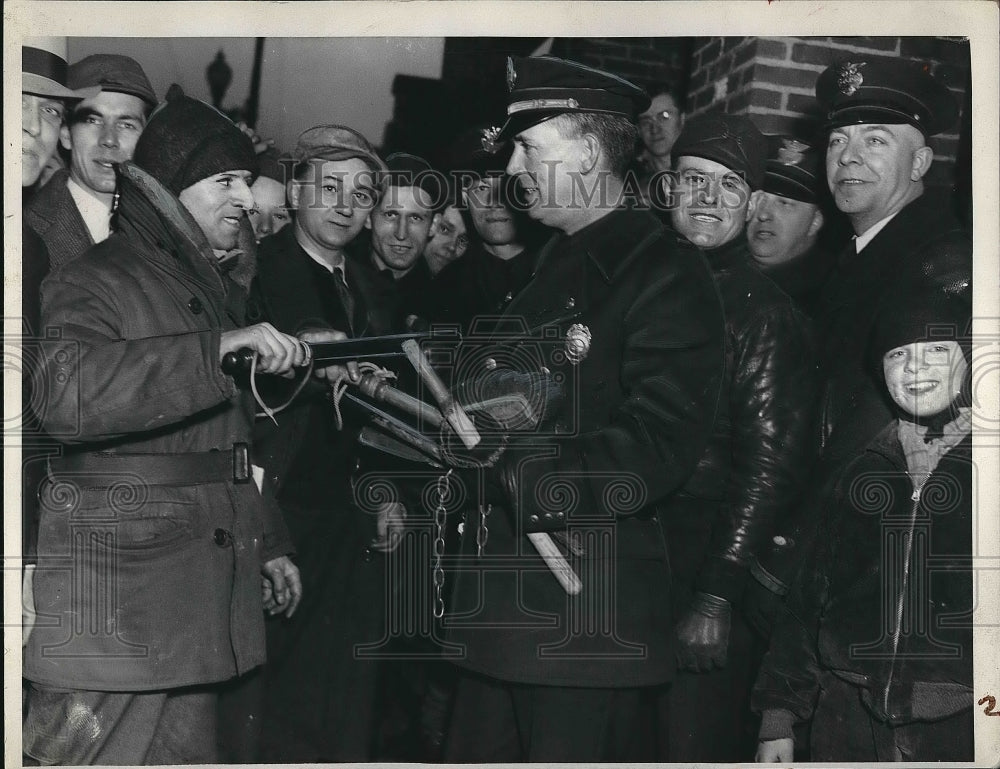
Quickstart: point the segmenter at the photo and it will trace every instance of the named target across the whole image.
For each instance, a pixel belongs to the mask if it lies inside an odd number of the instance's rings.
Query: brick
[[[692,93],[705,85],[708,81],[708,70],[703,68],[693,74],[688,85],[688,90]]]
[[[760,107],[776,109],[782,109],[783,92],[756,87],[750,90],[751,98],[750,103],[756,107]]]
[[[761,64],[757,64],[754,73],[754,80],[759,83],[770,83],[812,89],[815,85],[819,72],[815,70],[789,66],[780,67]]]
[[[788,57],[788,46],[785,42],[767,39],[758,39],[756,47],[757,58],[784,60]]]
[[[734,60],[734,66],[739,66],[751,60],[756,55],[757,46],[754,41],[749,41],[740,48],[735,51]]]
[[[857,49],[862,49],[883,51],[896,53],[899,43],[899,37],[833,37],[830,41],[842,45],[848,45]]]
[[[725,52],[732,50],[739,46],[742,42],[746,40],[746,37],[740,36],[731,36],[722,38],[722,51]]]
[[[809,116],[818,116],[821,110],[820,106],[814,97],[801,94],[789,93],[786,108],[789,113],[796,113]]]
[[[721,39],[717,38],[714,38],[711,43],[702,50],[700,54],[700,60],[703,65],[709,63],[715,62],[721,53]]]
[[[693,108],[697,110],[707,106],[711,103],[714,93],[714,89],[710,86],[703,89],[696,94],[693,101]]]
[[[862,61],[866,62],[883,61],[894,61],[897,57],[888,57],[855,51],[844,48],[834,48],[798,43],[793,46],[792,55],[793,62],[826,66],[843,61]]]
[[[744,92],[734,96],[726,101],[726,111],[730,113],[738,114],[746,111],[751,102],[751,92]]]

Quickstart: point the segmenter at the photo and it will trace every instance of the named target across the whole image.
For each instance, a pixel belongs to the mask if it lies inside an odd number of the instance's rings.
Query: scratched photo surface
[[[5,135],[14,135],[14,67],[22,65],[22,193],[15,191],[16,145],[5,146],[5,762],[12,765],[254,763],[875,763],[938,761],[987,767],[1000,760],[997,608],[1000,315],[997,293],[998,10],[985,3],[760,3],[188,3],[175,19],[166,3],[16,3],[5,9]]]

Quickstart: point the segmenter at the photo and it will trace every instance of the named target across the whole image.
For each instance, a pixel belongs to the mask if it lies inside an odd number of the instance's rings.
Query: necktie
[[[347,285],[343,267],[336,267],[333,271],[335,285],[342,304],[347,322],[349,327],[347,330],[352,336],[354,332],[354,318],[355,304],[354,299]]]

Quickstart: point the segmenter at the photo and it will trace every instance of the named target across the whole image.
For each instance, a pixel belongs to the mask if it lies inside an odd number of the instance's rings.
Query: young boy
[[[972,538],[971,410],[969,406],[970,308],[963,300],[941,293],[925,297],[918,314],[887,311],[869,350],[899,416],[819,490],[816,501],[825,507],[822,527],[790,593],[753,693],[753,708],[762,714],[758,762],[790,762],[794,755],[793,723],[811,721],[811,761],[973,761],[972,686],[972,578],[970,565]]]

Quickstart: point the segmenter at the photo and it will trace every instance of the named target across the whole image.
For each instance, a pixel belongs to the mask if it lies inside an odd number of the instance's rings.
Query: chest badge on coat
[[[587,357],[591,346],[592,336],[587,326],[575,322],[568,330],[566,338],[565,347],[566,355],[569,362],[574,365],[577,365]]]

